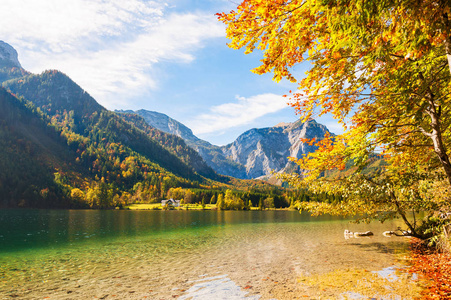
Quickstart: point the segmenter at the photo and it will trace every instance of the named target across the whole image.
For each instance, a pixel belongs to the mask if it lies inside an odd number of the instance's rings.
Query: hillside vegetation
[[[117,113],[109,111],[97,103],[91,96],[64,74],[58,71],[47,71],[41,74],[31,74],[23,70],[17,74],[25,76],[4,81],[1,91],[1,144],[0,151],[2,156],[0,178],[0,207],[83,207],[102,208],[121,207],[131,203],[152,203],[171,196],[181,197],[188,203],[210,203],[228,190],[255,206],[272,195],[278,207],[288,207],[291,203],[287,194],[270,185],[258,180],[243,181],[215,173],[196,152],[177,136],[165,133],[150,126],[137,114]]]

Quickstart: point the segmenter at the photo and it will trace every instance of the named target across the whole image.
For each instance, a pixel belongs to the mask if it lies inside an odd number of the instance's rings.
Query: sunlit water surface
[[[402,258],[408,247],[408,241],[404,238],[388,238],[381,235],[384,230],[395,230],[401,223],[350,224],[348,220],[329,217],[314,218],[296,211],[110,211],[80,210],[1,210],[0,215],[0,299],[174,299],[298,299],[304,297],[315,299],[358,299],[372,296],[345,286],[339,287],[327,281],[336,277],[344,278],[351,272],[363,272],[391,280],[396,278],[395,271],[404,267],[406,263]],[[373,231],[376,235],[370,238],[345,239],[343,233],[345,229],[353,231]],[[316,282],[327,279],[321,287],[309,282],[311,276],[318,276]],[[405,299],[404,295],[392,295],[385,299]],[[370,289],[368,293],[381,293]]]

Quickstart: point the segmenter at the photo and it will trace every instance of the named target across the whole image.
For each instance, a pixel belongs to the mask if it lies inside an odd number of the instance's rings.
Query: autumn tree
[[[178,188],[170,188],[167,194],[168,198],[178,199],[182,199],[185,195],[185,191],[180,187],[176,187]]]
[[[232,210],[243,210],[244,206],[244,204],[243,200],[232,192],[232,190],[228,189],[225,194],[224,199],[225,205],[225,209]]]
[[[189,204],[193,202],[192,199],[193,201],[194,194],[190,189],[186,189],[184,195],[184,199],[186,204]]]
[[[71,196],[72,200],[76,202],[77,203],[83,203],[85,200],[85,195],[83,191],[77,188],[73,188],[71,191]]]
[[[270,197],[267,197],[268,198],[264,199],[264,202],[263,203],[264,207],[270,209],[275,207],[274,204],[274,198]]]
[[[221,193],[220,193],[217,198],[216,206],[218,210],[224,210],[226,207],[223,194]]]
[[[450,79],[451,75],[451,43],[450,2],[443,0],[402,0],[396,1],[318,0],[244,0],[234,12],[218,14],[219,19],[227,25],[227,35],[231,40],[229,46],[236,49],[245,48],[245,54],[257,50],[263,53],[262,64],[252,71],[258,74],[272,72],[276,81],[285,79],[298,84],[298,91],[290,93],[290,103],[304,120],[329,113],[346,127],[344,135],[326,137],[319,145],[318,151],[299,160],[293,159],[306,171],[299,177],[290,177],[291,182],[301,186],[313,187],[316,191],[343,195],[343,202],[331,204],[327,210],[324,203],[309,208],[314,211],[341,210],[344,214],[362,212],[382,220],[388,216],[376,213],[381,207],[404,217],[408,210],[427,210],[431,217],[450,211],[451,165],[449,155],[451,136],[449,127],[451,123]],[[370,162],[370,158],[376,149],[388,164],[379,174],[366,175],[362,172]],[[337,168],[343,170],[351,161],[355,170],[346,177],[328,178],[325,174]],[[305,76],[297,74],[295,66],[305,62],[309,68]],[[440,187],[439,199],[430,197],[436,187]],[[409,229],[416,229],[416,224],[408,224]],[[377,195],[385,195],[381,204]]]

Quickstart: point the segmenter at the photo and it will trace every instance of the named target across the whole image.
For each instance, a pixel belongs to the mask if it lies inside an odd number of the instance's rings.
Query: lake
[[[347,220],[331,216],[315,217],[295,211],[138,211],[116,210],[107,211],[91,210],[0,210],[0,299],[237,299],[364,299],[371,297],[379,299],[410,299],[418,292],[416,278],[405,270],[409,240],[402,237],[384,237],[381,232],[403,225],[397,221],[367,224],[352,224]],[[373,231],[374,237],[344,239],[344,229],[355,231]]]

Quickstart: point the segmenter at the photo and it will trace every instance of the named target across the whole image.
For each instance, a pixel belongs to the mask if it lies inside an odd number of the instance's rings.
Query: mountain
[[[22,206],[41,207],[68,207],[68,200],[62,188],[54,180],[56,170],[65,170],[79,178],[79,172],[76,166],[69,163],[76,160],[76,152],[68,149],[66,141],[55,128],[48,125],[45,119],[34,109],[30,109],[30,104],[17,98],[0,87],[0,198],[0,207]]]
[[[315,146],[302,142],[302,139],[322,139],[325,134],[329,132],[327,128],[313,120],[309,120],[306,124],[299,121],[267,128],[253,129],[247,131],[241,135],[231,144],[221,147],[222,151],[227,158],[245,167],[247,178],[255,178],[271,174],[272,171],[278,172],[286,170],[295,166],[288,160],[288,157],[294,157],[299,158],[306,154],[316,150]]]
[[[116,113],[125,120],[143,131],[152,139],[156,141],[166,149],[175,155],[185,163],[193,167],[196,172],[208,178],[221,181],[227,181],[228,179],[215,173],[215,171],[209,166],[206,163],[200,155],[192,148],[188,146],[182,138],[177,135],[164,132],[148,124],[145,119],[131,111],[118,111],[117,109]]]
[[[6,66],[18,68],[22,68],[20,63],[18,59],[18,54],[16,50],[13,47],[6,43],[2,41],[0,41],[0,65],[6,67]]]
[[[0,124],[0,134],[2,138],[0,148],[0,206],[55,207],[95,207],[102,208],[125,204],[129,202],[145,202],[166,197],[168,191],[172,188],[208,188],[212,178],[224,179],[207,166],[195,151],[187,147],[181,139],[177,141],[169,135],[150,127],[143,120],[141,128],[117,114],[106,109],[66,75],[56,70],[46,71],[40,74],[31,74],[20,67],[15,50],[11,46],[1,43],[1,72],[2,78]]]
[[[135,113],[143,118],[149,125],[158,129],[162,131],[176,135],[187,141],[198,143],[206,142],[201,140],[194,135],[191,129],[190,129],[181,123],[171,118],[164,114],[153,111],[143,110],[144,109],[134,112]],[[132,113],[134,111],[126,111]]]
[[[260,180],[241,180],[236,178],[254,178],[271,173],[271,168],[277,171],[291,168],[286,156],[291,155],[298,156],[313,149],[299,141],[301,137],[322,137],[327,129],[313,121],[306,123],[285,124],[274,127],[248,130],[233,143],[220,147],[197,138],[189,128],[163,114],[141,110],[137,112],[126,111],[114,112],[107,110],[70,78],[58,70],[49,70],[39,74],[33,74],[22,68],[16,51],[5,42],[0,43],[0,207],[74,207],[109,208],[134,203],[149,203],[173,195],[185,197],[188,202],[207,203],[212,199],[218,199],[225,189],[230,189],[246,203],[255,206],[268,197],[273,198],[277,207],[286,207],[293,202],[298,192],[288,192]]]
[[[13,47],[6,43],[0,40],[0,82],[2,82],[10,79],[19,78],[24,76],[30,74],[30,73],[23,69],[19,61],[17,51]]]
[[[216,146],[196,137],[188,127],[164,114],[145,110],[139,110],[133,113],[141,116],[150,125],[163,131],[179,136],[185,140],[187,144],[197,150],[201,157],[218,173],[244,179],[255,178],[270,175],[273,170],[278,172],[297,168],[288,160],[288,156],[300,158],[304,154],[314,151],[315,147],[302,142],[301,139],[323,138],[328,129],[322,125],[313,120],[303,123],[299,121],[292,123],[282,123],[273,127],[256,129],[252,129],[239,136],[233,143],[223,146]]]
[[[162,167],[174,173],[184,177],[196,177],[195,172],[192,167],[188,166],[175,156],[149,137],[143,132],[122,119],[116,114],[107,110],[99,104],[87,93],[67,76],[59,71],[52,70],[39,74],[33,74],[17,79],[4,82],[3,86],[15,94],[29,100],[43,112],[50,117],[54,125],[71,132],[82,137],[87,137],[99,144],[119,143],[148,158]]]
[[[164,114],[153,111],[143,110],[134,111],[128,111],[128,113],[134,113],[140,116],[150,125],[162,131],[181,137],[187,144],[189,146],[196,150],[199,154],[210,167],[218,173],[221,174],[243,179],[250,178],[248,177],[244,166],[226,157],[220,147],[212,144],[195,136],[191,130],[183,124],[171,118]]]

